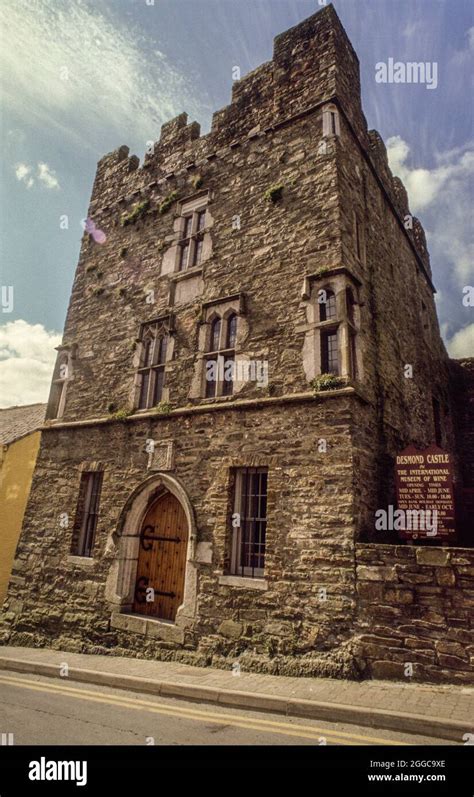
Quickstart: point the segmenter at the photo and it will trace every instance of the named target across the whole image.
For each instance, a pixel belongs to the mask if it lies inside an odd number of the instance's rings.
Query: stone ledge
[[[178,627],[172,623],[144,616],[114,612],[111,617],[110,624],[112,628],[139,634],[149,638],[160,639],[164,641],[173,642],[180,644],[184,643],[184,630]]]
[[[93,566],[97,561],[92,557],[77,556],[73,555],[68,555],[66,559],[66,565],[73,565],[81,567],[85,567],[89,568]]]
[[[261,578],[242,577],[233,575],[220,575],[218,579],[219,586],[220,585],[264,591],[268,590],[268,583],[265,579]]]
[[[335,398],[354,397],[366,404],[372,403],[360,390],[353,387],[347,387],[336,390],[323,391],[316,394],[312,391],[290,394],[278,397],[265,397],[250,399],[242,399],[221,404],[217,403],[211,404],[202,404],[190,407],[175,408],[166,414],[161,414],[154,411],[135,413],[119,421],[108,417],[99,417],[77,421],[55,422],[39,427],[38,431],[46,432],[52,430],[68,428],[77,428],[118,423],[128,423],[140,420],[147,420],[151,418],[160,420],[189,415],[230,410],[239,410],[249,408],[256,408],[281,404],[313,402],[317,403]]]

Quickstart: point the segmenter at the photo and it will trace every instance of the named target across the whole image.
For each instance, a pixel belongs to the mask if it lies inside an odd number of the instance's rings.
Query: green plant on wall
[[[121,226],[125,226],[136,223],[139,219],[145,215],[149,209],[150,203],[148,199],[147,199],[142,202],[135,204],[132,208],[130,212],[122,214],[121,221]]]
[[[125,419],[131,415],[132,414],[133,414],[131,410],[123,409],[124,408],[114,411],[110,414],[110,418],[113,420],[120,421]]]
[[[264,196],[265,199],[274,203],[278,202],[281,199],[284,186],[281,184],[276,184],[271,186],[265,191]]]
[[[197,190],[203,186],[203,179],[201,175],[197,175],[193,177],[192,182],[193,187]]]
[[[344,379],[331,373],[325,373],[317,376],[311,381],[310,385],[315,392],[335,390],[345,386],[346,384]]]
[[[318,279],[323,277],[325,273],[329,272],[330,270],[328,266],[323,266],[316,271],[314,275],[314,278]]]
[[[173,191],[163,200],[159,206],[158,213],[162,215],[167,212],[167,211],[176,200],[179,194],[175,191]]]
[[[170,413],[172,409],[172,407],[170,403],[166,401],[161,401],[154,407],[154,411],[158,414],[162,414],[166,415]]]

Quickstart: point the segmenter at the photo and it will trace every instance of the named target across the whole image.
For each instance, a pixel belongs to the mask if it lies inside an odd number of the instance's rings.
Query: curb
[[[422,735],[461,743],[466,730],[466,723],[456,720],[343,704],[315,701],[299,698],[289,698],[249,692],[129,676],[69,666],[68,680],[157,695],[192,700],[243,709],[273,712],[282,715],[350,724]],[[54,665],[0,656],[0,669],[47,676],[64,680],[59,674],[59,665]]]

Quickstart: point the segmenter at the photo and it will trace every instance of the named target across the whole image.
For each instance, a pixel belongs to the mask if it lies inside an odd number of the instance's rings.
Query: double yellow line
[[[345,745],[376,744],[405,746],[405,743],[376,737],[370,737],[322,728],[297,724],[293,724],[266,719],[241,717],[235,714],[230,714],[204,711],[187,707],[173,706],[150,700],[145,700],[107,694],[86,689],[70,687],[64,684],[44,683],[24,678],[18,678],[8,675],[0,675],[0,682],[16,687],[99,703],[174,717],[208,723],[223,724],[255,731],[275,733],[280,735],[310,739],[317,744],[329,743]]]

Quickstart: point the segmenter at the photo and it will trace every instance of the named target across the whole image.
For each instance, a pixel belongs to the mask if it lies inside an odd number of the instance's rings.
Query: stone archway
[[[116,531],[112,534],[107,547],[109,552],[114,552],[114,559],[107,578],[105,595],[112,609],[112,626],[147,633],[147,623],[154,623],[155,636],[160,636],[156,626],[164,625],[169,632],[170,623],[146,617],[133,617],[132,615],[140,540],[140,532],[143,520],[150,506],[162,495],[169,493],[175,496],[183,508],[188,524],[188,542],[187,546],[183,602],[178,608],[174,625],[183,629],[192,623],[196,612],[196,601],[197,575],[195,559],[197,532],[193,507],[183,486],[176,478],[168,473],[157,472],[140,484],[129,497],[121,513]]]

